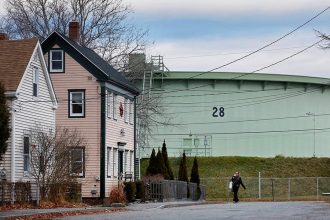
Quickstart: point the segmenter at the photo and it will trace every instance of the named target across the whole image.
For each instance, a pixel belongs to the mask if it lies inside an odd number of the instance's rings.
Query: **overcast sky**
[[[249,0],[233,0],[229,1],[219,0],[122,0],[126,3],[130,4],[134,12],[130,17],[130,21],[139,27],[148,29],[150,41],[155,42],[147,50],[147,56],[154,55],[162,55],[166,66],[173,71],[179,70],[184,71],[207,71],[223,65],[263,46],[279,38],[305,22],[329,6],[330,1],[326,0]],[[318,30],[330,34],[330,9],[302,28],[275,44],[258,53],[229,66],[216,71],[251,72],[276,62],[302,50],[319,40],[314,30]],[[318,76],[330,78],[330,50],[323,50],[316,46],[282,63],[261,71],[265,73],[271,73]],[[0,0],[0,13],[3,13],[4,0]]]
[[[225,64],[261,47],[279,38],[302,24],[329,6],[330,1],[314,0],[288,0],[284,1],[272,0],[253,0],[249,1],[243,0],[220,1],[216,0],[156,0],[124,0],[130,4],[135,12],[132,16],[132,21],[138,26],[149,29],[149,38],[155,42],[151,48],[147,51],[148,55],[160,55],[164,56],[165,65],[171,70],[196,71],[207,71]],[[216,71],[251,72],[276,62],[300,51],[318,41],[315,30],[330,33],[330,9],[310,23],[289,36],[263,51]],[[318,76],[323,77],[330,77],[330,51],[323,50],[316,46],[282,63],[261,71],[267,73],[271,73]]]

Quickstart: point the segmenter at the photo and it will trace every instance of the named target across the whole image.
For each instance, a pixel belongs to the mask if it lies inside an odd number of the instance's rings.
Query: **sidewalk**
[[[78,212],[89,211],[110,210],[117,209],[117,207],[110,207],[96,206],[92,206],[94,207],[74,208],[65,208],[43,209],[28,209],[12,210],[0,212],[0,220],[10,218],[17,218],[21,217],[26,216],[41,214],[62,213],[67,212]],[[187,206],[200,204],[204,204],[207,202],[203,201],[174,201],[170,202],[157,202],[135,203],[131,203],[124,207],[122,208],[124,209],[134,211],[149,209],[169,208],[172,207]]]

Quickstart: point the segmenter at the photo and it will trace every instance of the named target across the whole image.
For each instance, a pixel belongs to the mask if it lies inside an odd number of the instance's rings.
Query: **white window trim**
[[[128,172],[128,152],[130,151],[126,150],[124,152],[124,165],[123,172],[126,173]]]
[[[49,63],[50,71],[51,72],[63,72],[64,70],[64,55],[63,50],[50,50],[49,54],[50,53]],[[60,69],[53,69],[52,61],[61,61],[62,63],[62,68]],[[62,59],[60,60],[53,60],[52,57],[53,56],[52,52],[61,52],[61,55]]]
[[[112,149],[111,147],[107,147],[107,177],[111,177],[112,176],[112,172],[113,170],[111,164],[112,160],[111,159],[112,153]]]
[[[113,119],[116,120],[117,120],[117,116],[118,118],[117,113],[117,98],[118,100],[117,94],[113,94]]]
[[[134,167],[134,151],[130,151],[130,170],[129,168],[130,173],[133,173]]]
[[[70,117],[84,117],[85,115],[85,92],[83,91],[70,91],[70,98],[69,103],[70,101],[69,105],[70,111]],[[82,109],[82,113],[74,113],[72,112],[73,108],[72,105],[73,107],[72,98],[72,94],[75,94],[73,93],[78,93],[82,94],[82,103],[81,101]],[[74,103],[77,104],[81,104],[79,103]]]
[[[107,114],[108,118],[112,118],[113,116],[113,94],[112,92],[108,92],[107,97]]]
[[[133,103],[135,103],[131,100],[130,99],[129,106],[129,124],[133,124],[134,122],[134,118]]]
[[[117,148],[113,148],[113,168],[112,166],[113,170],[113,177],[117,177],[118,175],[118,161],[117,163],[118,159],[118,150]]]
[[[124,119],[125,123],[128,123],[129,121],[129,99],[125,98],[124,101]]]

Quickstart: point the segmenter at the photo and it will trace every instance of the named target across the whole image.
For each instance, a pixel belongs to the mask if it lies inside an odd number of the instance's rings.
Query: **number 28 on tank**
[[[224,107],[213,107],[213,112],[212,116],[215,117],[224,117],[225,115],[225,111]]]

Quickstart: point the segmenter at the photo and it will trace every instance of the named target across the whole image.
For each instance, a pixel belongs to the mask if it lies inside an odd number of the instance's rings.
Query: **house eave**
[[[14,99],[18,98],[18,95],[16,91],[7,91],[4,93],[6,98],[10,98]]]

